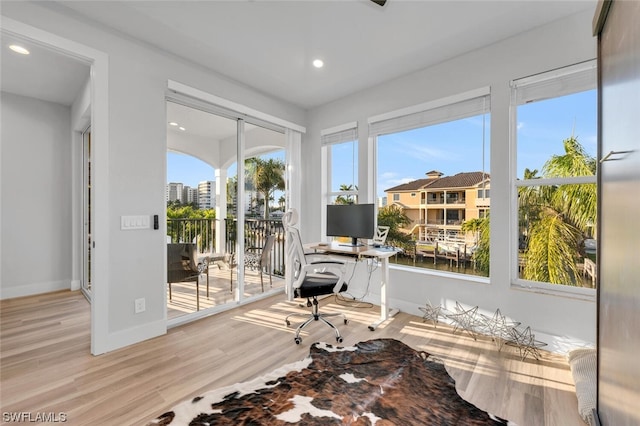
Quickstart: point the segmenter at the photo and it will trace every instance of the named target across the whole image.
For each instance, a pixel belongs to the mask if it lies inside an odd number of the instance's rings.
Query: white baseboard
[[[79,280],[72,280],[71,283],[71,290],[73,291],[80,290],[81,288],[81,281]]]
[[[108,346],[106,347],[104,352],[108,352],[150,339],[167,333],[167,323],[165,319],[162,319],[151,323],[146,323],[142,325],[117,332],[109,333],[108,340]]]
[[[27,296],[48,293],[56,291],[72,289],[72,283],[68,280],[61,280],[57,281],[54,281],[35,283],[12,286],[4,286],[0,288],[0,298],[1,300]]]

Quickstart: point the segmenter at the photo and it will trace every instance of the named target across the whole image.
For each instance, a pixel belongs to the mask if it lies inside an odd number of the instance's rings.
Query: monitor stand
[[[351,244],[346,243],[340,244],[340,246],[353,247],[358,247],[363,246],[365,245],[358,242],[358,238],[354,237],[352,237],[352,241]]]

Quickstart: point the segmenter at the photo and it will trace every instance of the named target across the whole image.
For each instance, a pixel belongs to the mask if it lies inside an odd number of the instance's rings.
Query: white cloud
[[[392,172],[385,172],[380,175],[380,180],[383,181],[388,181],[393,179],[396,175],[396,173]]]
[[[522,129],[525,125],[524,122],[518,122],[517,125],[517,130],[518,130]]]

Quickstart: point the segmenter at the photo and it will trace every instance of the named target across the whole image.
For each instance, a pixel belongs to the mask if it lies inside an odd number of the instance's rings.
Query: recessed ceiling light
[[[313,66],[317,68],[322,68],[324,66],[324,62],[320,59],[315,59],[313,62]]]
[[[179,130],[184,131],[186,130],[186,128],[181,126],[180,125]]]
[[[13,51],[20,54],[26,55],[30,54],[29,50],[19,45],[17,45],[13,44],[15,45],[10,45],[9,48]]]
[[[169,125],[172,126],[178,126],[178,123],[174,122],[169,122]]]

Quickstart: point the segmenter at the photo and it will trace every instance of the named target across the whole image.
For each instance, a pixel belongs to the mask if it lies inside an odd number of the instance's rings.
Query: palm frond
[[[561,215],[554,211],[546,209],[531,230],[527,252],[525,253],[526,263],[524,270],[524,278],[528,280],[568,285],[577,285],[578,272],[576,264],[577,249],[581,233],[577,228],[565,221]]]

